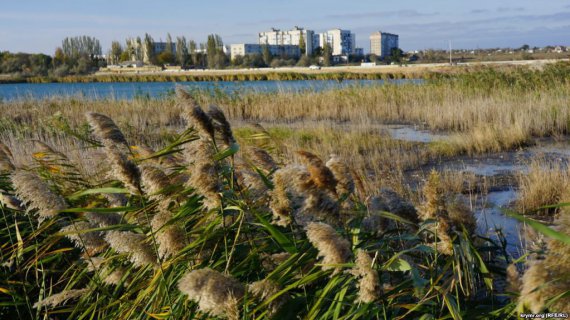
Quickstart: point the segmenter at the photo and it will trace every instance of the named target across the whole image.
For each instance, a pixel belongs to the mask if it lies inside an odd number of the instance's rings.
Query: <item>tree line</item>
[[[0,74],[13,74],[25,77],[30,76],[52,76],[59,77],[69,75],[77,75],[88,74],[108,65],[128,64],[134,61],[140,61],[147,65],[166,66],[179,66],[184,69],[194,68],[199,69],[222,69],[227,67],[240,68],[251,68],[270,67],[324,65],[329,66],[333,64],[332,48],[327,44],[322,48],[318,48],[309,56],[305,55],[306,48],[303,37],[300,44],[301,57],[295,57],[280,55],[272,55],[268,45],[262,45],[262,53],[240,56],[231,60],[224,50],[224,44],[222,38],[216,34],[210,34],[205,43],[200,43],[182,36],[174,38],[168,33],[165,41],[156,42],[148,33],[144,37],[128,38],[122,43],[114,40],[104,57],[101,45],[98,39],[88,36],[67,37],[62,41],[61,46],[56,48],[54,55],[0,52]],[[344,63],[378,60],[373,55],[367,57],[352,55]],[[401,53],[396,61],[400,62]]]

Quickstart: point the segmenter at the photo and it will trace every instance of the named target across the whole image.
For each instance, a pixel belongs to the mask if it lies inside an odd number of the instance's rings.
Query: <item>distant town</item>
[[[237,69],[294,67],[316,69],[332,66],[354,66],[401,65],[435,63],[454,63],[488,61],[503,61],[570,58],[567,46],[557,45],[542,47],[534,47],[524,44],[518,48],[454,49],[450,45],[450,49],[438,49],[414,50],[406,52],[400,49],[400,36],[395,32],[375,31],[368,35],[369,48],[356,47],[356,34],[350,30],[338,28],[320,32],[297,26],[284,30],[274,28],[251,35],[256,40],[249,43],[224,43],[221,36],[216,34],[209,35],[206,42],[200,43],[182,36],[174,38],[168,33],[165,40],[156,40],[150,35],[128,38],[123,42],[113,41],[108,51],[104,53],[98,39],[88,36],[67,37],[63,40],[61,46],[56,48],[54,55],[0,52],[0,78],[56,77],[90,74],[95,72],[112,73],[175,71],[198,69]]]

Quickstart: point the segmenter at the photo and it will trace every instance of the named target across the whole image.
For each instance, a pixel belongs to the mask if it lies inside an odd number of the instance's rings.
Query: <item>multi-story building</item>
[[[384,32],[379,31],[371,34],[370,37],[370,50],[371,54],[374,54],[382,58],[390,56],[392,49],[399,47],[399,36],[395,34],[392,34]]]
[[[301,28],[296,26],[291,30],[281,30],[273,28],[272,27],[271,31],[261,32],[258,35],[258,43],[261,45],[265,44],[272,45],[295,45],[300,46],[301,36],[304,41],[305,45],[305,54],[310,56],[313,52],[313,41],[314,31]]]
[[[332,29],[318,35],[319,41],[319,47],[324,48],[326,42],[331,46],[332,50],[332,55],[336,56],[353,54],[355,47],[355,34],[350,32],[349,30],[336,29]]]
[[[232,61],[235,57],[256,54],[263,54],[263,44],[232,44],[230,47],[231,57]],[[295,57],[296,58],[300,57],[300,49],[298,45],[272,45],[268,44],[267,46],[271,55],[274,56]]]

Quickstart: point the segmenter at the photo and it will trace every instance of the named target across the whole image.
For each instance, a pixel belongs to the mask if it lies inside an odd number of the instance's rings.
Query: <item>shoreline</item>
[[[37,83],[93,83],[100,82],[104,83],[115,82],[194,82],[217,81],[266,81],[317,80],[378,80],[401,79],[429,79],[444,74],[464,73],[483,68],[513,68],[520,67],[541,68],[545,65],[570,60],[568,59],[550,59],[543,60],[502,61],[492,62],[460,63],[451,66],[447,63],[400,65],[381,65],[372,67],[350,66],[344,66],[324,67],[319,70],[312,70],[302,67],[246,69],[201,70],[137,72],[139,71],[119,72],[99,72],[89,75],[79,75],[60,77],[43,76],[39,77],[13,77],[8,75],[0,76],[0,84]]]

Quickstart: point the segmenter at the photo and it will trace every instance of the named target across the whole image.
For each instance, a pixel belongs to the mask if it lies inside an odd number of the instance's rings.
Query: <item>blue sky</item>
[[[469,1],[435,0],[382,1],[378,0],[341,1],[337,0],[289,0],[285,1],[265,0],[218,0],[214,1],[174,0],[151,1],[129,0],[24,0],[20,1],[3,1],[0,11],[0,50],[52,53],[66,36],[89,35],[99,39],[105,52],[109,47],[112,40],[124,41],[127,37],[143,36],[147,32],[157,40],[166,38],[168,31],[173,36],[185,36],[198,42],[204,42],[208,33],[219,33],[225,43],[256,42],[256,33],[273,27],[287,29],[297,25],[319,32],[338,27],[356,32],[357,46],[369,50],[368,36],[372,31],[382,30],[400,35],[400,46],[405,50],[436,48],[446,48],[450,39],[454,48],[518,47],[525,43],[532,46],[557,45],[570,45],[570,0],[508,0],[504,1],[488,0]]]

